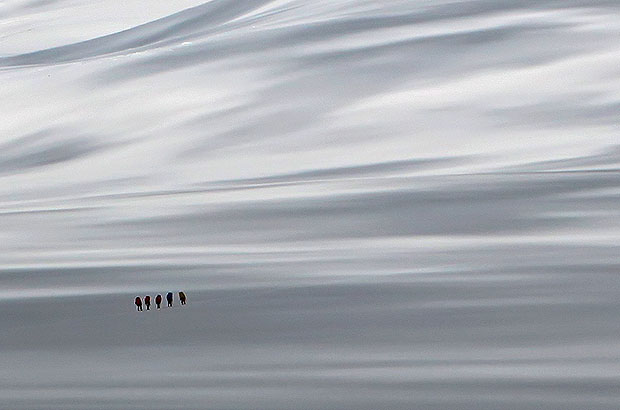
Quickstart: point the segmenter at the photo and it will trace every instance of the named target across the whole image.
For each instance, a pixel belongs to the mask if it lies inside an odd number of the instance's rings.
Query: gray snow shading
[[[301,0],[140,2],[17,0],[0,6],[0,408],[15,410],[49,409],[447,410],[616,410],[620,401],[620,104],[620,3],[609,0],[515,1],[481,0],[447,1]],[[136,313],[133,298],[175,292],[175,307]],[[189,304],[179,307],[177,291],[186,291]]]

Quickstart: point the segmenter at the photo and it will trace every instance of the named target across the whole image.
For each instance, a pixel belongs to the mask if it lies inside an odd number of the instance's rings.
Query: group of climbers
[[[135,299],[135,304],[138,311],[143,311],[142,305],[143,305],[142,299],[138,295]],[[167,303],[169,308],[173,306],[173,292],[168,292],[166,296]],[[148,294],[144,298],[144,305],[146,306],[146,310],[150,310],[151,302],[151,298]],[[186,305],[186,296],[184,292],[180,290],[179,294],[179,298],[181,305]],[[155,298],[155,302],[157,309],[161,308],[162,299],[162,295],[158,294]]]

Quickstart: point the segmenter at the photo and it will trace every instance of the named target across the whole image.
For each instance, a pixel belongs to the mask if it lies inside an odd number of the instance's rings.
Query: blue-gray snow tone
[[[15,410],[496,410],[617,410],[620,402],[620,2],[616,0],[12,0],[0,2],[0,408]]]

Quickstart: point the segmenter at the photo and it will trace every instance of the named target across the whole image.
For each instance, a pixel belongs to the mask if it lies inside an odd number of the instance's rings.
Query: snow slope
[[[569,0],[370,1],[366,0],[136,1],[14,0],[0,2],[0,404],[12,409],[498,409],[617,409],[620,362],[620,173],[620,5],[617,1]],[[184,289],[189,305],[139,314],[133,311],[134,296]]]

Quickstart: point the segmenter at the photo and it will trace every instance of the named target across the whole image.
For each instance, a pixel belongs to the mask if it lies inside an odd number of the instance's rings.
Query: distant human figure
[[[168,292],[166,298],[167,298],[168,306],[168,307],[172,307],[173,305],[173,294],[172,292]]]
[[[137,311],[142,311],[142,302],[140,297],[136,297],[135,300],[135,304],[137,308]]]
[[[155,299],[155,304],[156,302],[157,309],[160,309],[162,301],[162,295],[160,294],[158,294]]]
[[[186,296],[184,292],[182,291],[179,292],[179,297],[181,305],[185,305],[186,303]]]
[[[147,311],[150,310],[151,301],[151,297],[148,295],[144,297],[144,302]]]

